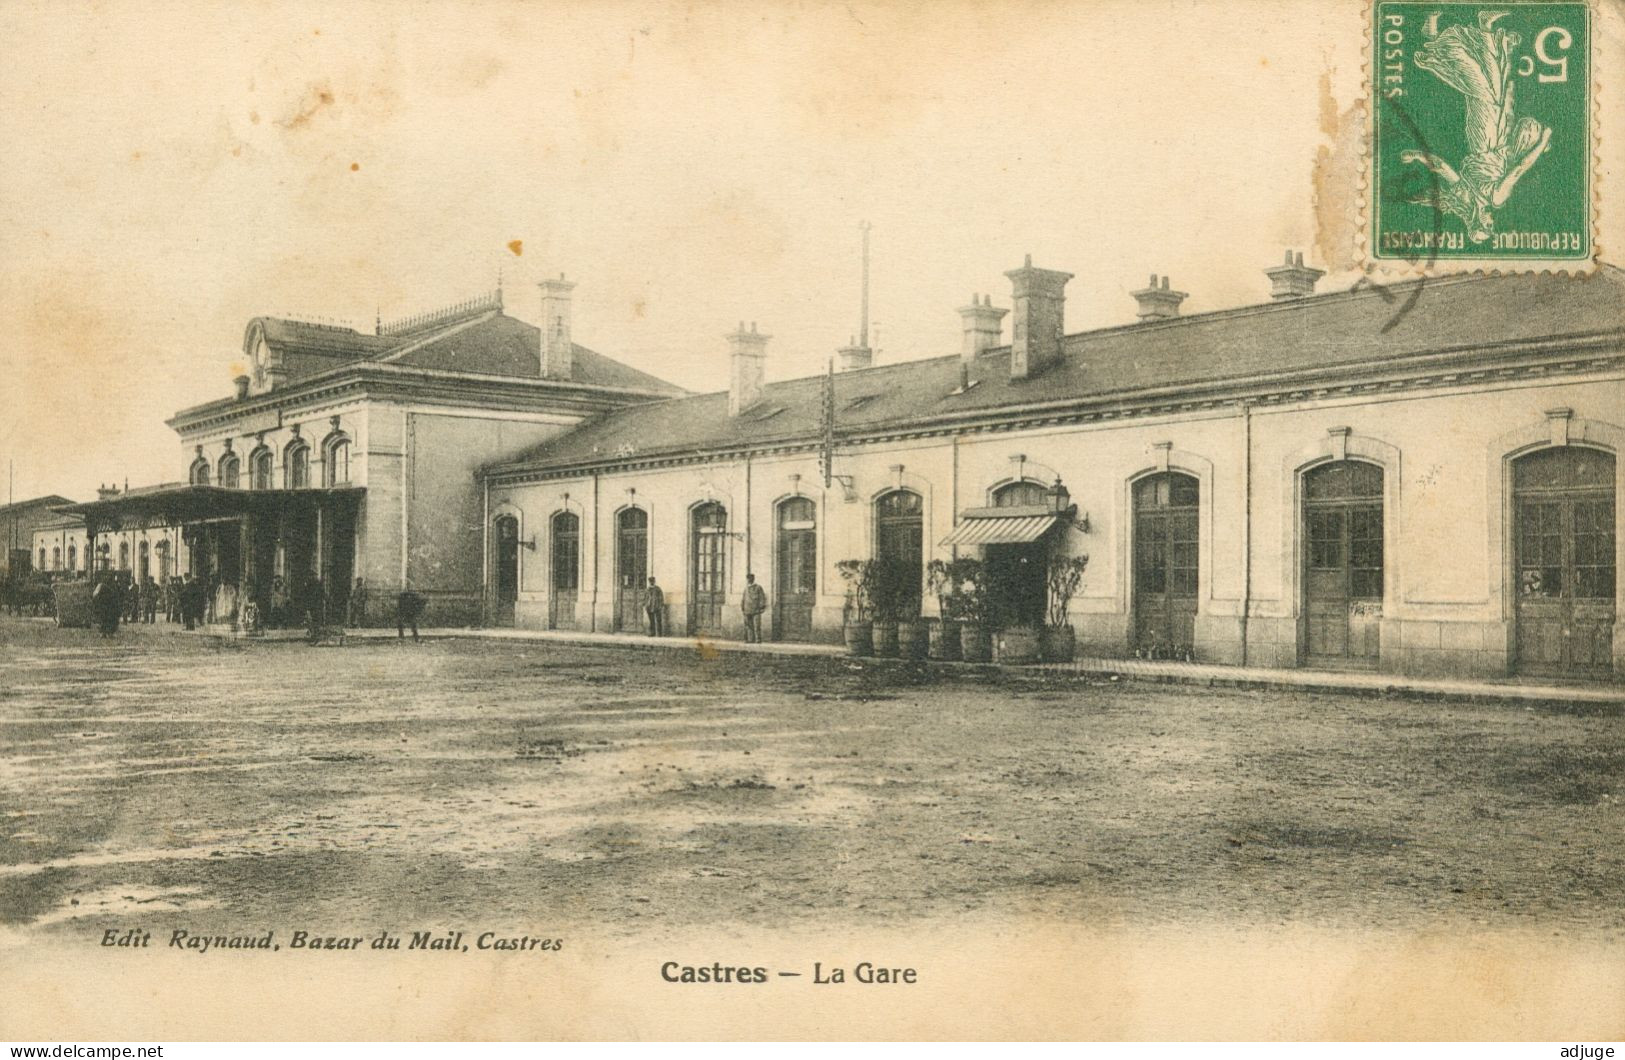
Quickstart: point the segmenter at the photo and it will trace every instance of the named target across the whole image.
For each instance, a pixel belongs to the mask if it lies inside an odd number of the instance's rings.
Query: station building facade
[[[570,282],[562,277],[539,284],[541,328],[507,314],[502,291],[363,332],[354,328],[265,317],[248,322],[240,354],[249,371],[237,378],[235,394],[176,413],[167,423],[180,435],[185,483],[102,498],[63,509],[84,522],[83,548],[95,550],[140,532],[172,538],[187,570],[210,585],[211,621],[238,626],[250,600],[265,617],[279,595],[288,614],[301,617],[319,602],[330,613],[344,614],[357,577],[366,588],[363,622],[393,624],[396,594],[409,587],[426,599],[425,623],[476,624],[483,614],[481,465],[511,455],[616,407],[681,394],[680,389],[573,342]]]
[[[694,636],[739,636],[745,575],[767,588],[771,636],[789,640],[838,640],[845,602],[838,562],[887,556],[913,565],[970,554],[984,559],[1004,621],[1042,621],[1045,597],[1039,570],[1051,552],[1089,555],[1085,584],[1069,605],[1080,653],[1114,657],[1161,649],[1211,662],[1270,667],[1350,667],[1423,675],[1512,675],[1618,679],[1625,671],[1619,520],[1625,471],[1625,274],[1609,266],[1590,276],[1469,276],[1316,294],[1321,274],[1290,255],[1261,282],[1261,305],[1181,316],[1183,294],[1158,277],[1136,294],[1135,323],[1066,335],[1066,273],[1026,265],[1010,272],[1011,309],[980,295],[960,310],[964,341],[957,355],[879,366],[858,346],[841,351],[842,372],[765,385],[766,334],[743,324],[727,338],[732,380],[728,392],[666,397],[601,412],[483,469],[481,546],[486,620],[515,626],[643,633],[643,587],[652,575],[664,589],[671,631]],[[921,581],[921,613],[937,609]]]

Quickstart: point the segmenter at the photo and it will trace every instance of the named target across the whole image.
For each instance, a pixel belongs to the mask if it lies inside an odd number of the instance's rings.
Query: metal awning
[[[997,507],[970,509],[961,514],[961,523],[939,543],[946,546],[1021,544],[1038,541],[1058,524],[1070,518],[1070,511],[1058,512],[1047,507]]]
[[[366,490],[361,487],[249,490],[215,486],[183,485],[127,493],[96,501],[58,507],[55,511],[82,516],[89,534],[237,518],[247,515],[274,516],[284,511],[311,509],[318,505],[357,505]]]

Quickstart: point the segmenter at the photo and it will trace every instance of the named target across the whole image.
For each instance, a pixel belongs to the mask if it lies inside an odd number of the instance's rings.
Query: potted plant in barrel
[[[869,589],[873,615],[873,646],[875,656],[894,657],[898,654],[898,625],[906,597],[904,579],[906,572],[900,563],[892,559],[872,560]]]
[[[981,561],[968,557],[955,561],[954,566],[958,584],[961,657],[966,662],[989,662],[992,654],[991,631],[988,625],[988,597],[984,567]]]
[[[917,566],[907,565],[899,572],[898,637],[898,647],[900,656],[905,659],[918,660],[926,658],[928,651],[928,632],[926,623],[920,614],[920,571]]]
[[[846,584],[846,593],[843,608],[843,635],[849,653],[856,656],[873,655],[873,629],[871,617],[871,582],[874,565],[872,560],[847,560],[837,563],[836,570]]]
[[[1047,572],[1048,597],[1046,626],[1040,635],[1040,655],[1045,661],[1054,662],[1072,661],[1075,653],[1075,632],[1069,621],[1069,603],[1081,587],[1089,559],[1087,554],[1068,556],[1056,552],[1051,554]]]
[[[928,564],[926,572],[928,585],[939,604],[939,618],[928,626],[928,652],[931,659],[953,661],[961,659],[960,635],[963,601],[955,569],[962,561],[934,559]]]

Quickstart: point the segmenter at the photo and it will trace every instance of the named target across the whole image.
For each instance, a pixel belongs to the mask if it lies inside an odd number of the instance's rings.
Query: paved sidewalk
[[[1575,704],[1625,707],[1625,684],[1540,683],[1519,679],[1481,680],[1418,677],[1366,671],[1283,670],[1123,658],[1083,658],[1073,662],[1001,667],[1016,673],[1055,673],[1205,687],[1302,691],[1370,695],[1402,695],[1420,699]],[[846,655],[843,645],[772,642],[758,643],[673,636],[655,638],[632,634],[459,627],[420,629],[424,639],[461,638],[563,643],[650,650],[745,653],[774,656],[839,657]],[[121,631],[198,636],[237,636],[215,626],[189,632],[174,624],[121,626]],[[394,628],[363,628],[345,631],[347,639],[397,640]],[[275,630],[260,639],[303,641],[303,630]],[[969,668],[987,664],[935,662],[930,665]],[[894,660],[865,660],[886,663]]]

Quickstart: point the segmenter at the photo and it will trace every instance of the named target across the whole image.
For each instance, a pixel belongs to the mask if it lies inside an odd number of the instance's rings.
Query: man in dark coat
[[[419,641],[418,620],[424,610],[425,602],[421,595],[407,588],[399,594],[397,601],[397,615],[398,637],[404,639],[406,625],[410,625],[414,641]]]
[[[665,603],[662,589],[657,585],[655,577],[650,576],[644,598],[644,607],[647,617],[649,637],[663,636],[665,632]]]
[[[104,638],[109,638],[117,633],[120,618],[124,608],[124,603],[117,578],[113,575],[104,575],[92,591],[92,610],[99,631]]]
[[[761,628],[762,614],[767,610],[767,599],[764,589],[757,584],[753,573],[746,573],[746,583],[741,602],[741,608],[744,618],[746,639],[747,643],[760,643],[762,639]]]

